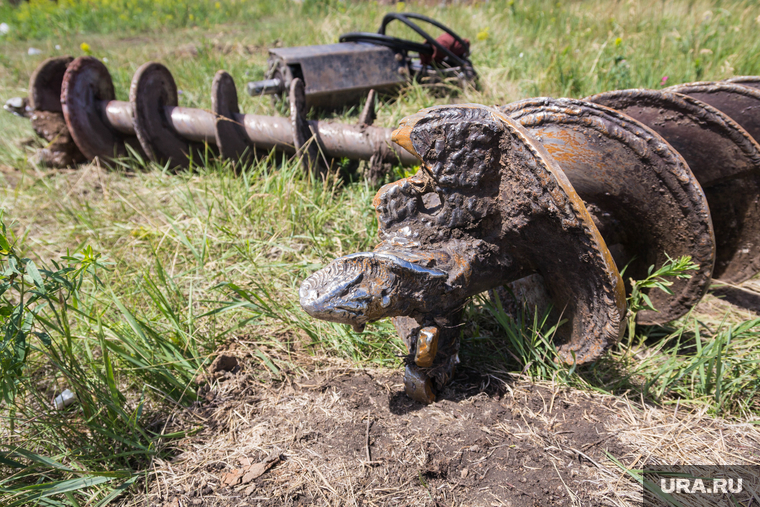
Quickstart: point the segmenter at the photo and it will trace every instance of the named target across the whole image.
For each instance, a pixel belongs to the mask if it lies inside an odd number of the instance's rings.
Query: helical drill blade
[[[67,68],[75,58],[68,56],[62,56],[47,59],[40,64],[35,70],[30,77],[29,92],[28,98],[30,107],[34,110],[52,112],[62,112],[62,107],[60,102],[60,98],[63,79]]]
[[[705,192],[711,213],[716,241],[716,259],[713,277],[733,283],[738,283],[751,277],[760,270],[760,146],[749,134],[727,115],[703,102],[688,96],[666,91],[634,89],[603,93],[588,98],[588,100],[614,108],[648,126],[668,141],[684,158]]]
[[[701,267],[691,278],[673,281],[672,295],[656,289],[648,294],[658,311],[642,311],[637,320],[644,324],[661,324],[680,317],[699,301],[709,287],[714,261],[715,243],[707,200],[699,184],[682,157],[658,134],[635,120],[611,109],[593,103],[572,99],[535,98],[516,102],[500,108],[530,132],[557,162],[587,206],[613,255],[619,269],[626,267],[626,279],[640,280],[646,278],[650,266],[661,266],[670,258],[689,256]]]
[[[735,83],[711,82],[700,82],[677,85],[664,90],[690,96],[710,105],[728,116],[741,126],[756,140],[760,143],[760,89]]]
[[[130,144],[137,153],[143,153],[133,136],[126,136],[114,128],[104,113],[105,104],[116,99],[113,82],[110,73],[102,62],[90,56],[76,58],[69,66],[64,77],[61,98],[64,113],[68,127],[77,145],[89,161],[97,157],[104,161],[129,155],[126,144]]]
[[[739,77],[730,78],[723,81],[725,83],[729,83],[742,85],[760,89],[760,76],[737,76]]]
[[[215,147],[190,140],[178,132],[167,109],[178,105],[178,90],[172,74],[166,66],[157,62],[147,62],[136,71],[130,86],[130,102],[132,106],[135,132],[144,151],[151,160],[160,164],[168,164],[173,168],[188,168],[191,162],[200,163],[209,155],[214,155]],[[209,139],[215,139],[214,115],[189,115],[185,120],[192,130]]]

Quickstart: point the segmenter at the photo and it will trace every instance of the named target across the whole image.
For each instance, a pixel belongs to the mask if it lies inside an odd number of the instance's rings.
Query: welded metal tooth
[[[538,140],[560,166],[590,211],[620,269],[626,265],[626,278],[638,280],[645,278],[651,265],[661,266],[668,259],[689,255],[701,268],[688,279],[673,281],[672,295],[658,290],[649,294],[658,312],[641,312],[637,318],[641,324],[662,324],[682,316],[703,297],[710,283],[715,253],[715,242],[707,200],[685,160],[659,135],[642,124],[614,110],[589,102],[572,99],[535,98],[521,101],[504,106],[500,109],[519,122]]]
[[[439,329],[435,326],[428,326],[421,329],[418,334],[417,341],[417,347],[414,360],[416,365],[423,368],[428,368],[432,366],[438,350]]]

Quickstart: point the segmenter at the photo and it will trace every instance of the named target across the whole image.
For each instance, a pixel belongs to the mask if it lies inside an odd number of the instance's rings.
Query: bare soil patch
[[[401,371],[383,369],[354,369],[333,360],[302,358],[306,368],[279,381],[270,377],[259,359],[239,343],[223,353],[235,354],[241,369],[216,373],[201,390],[204,400],[189,413],[179,414],[172,426],[203,428],[196,435],[176,443],[177,453],[173,460],[156,462],[156,477],[136,496],[124,500],[122,505],[208,506],[353,505],[583,506],[636,505],[642,497],[638,485],[608,457],[613,456],[629,467],[666,461],[659,451],[667,452],[675,430],[678,434],[677,449],[688,449],[689,456],[674,454],[678,459],[701,459],[713,462],[755,463],[760,437],[751,425],[704,419],[700,415],[633,405],[629,400],[520,380],[507,384],[463,370],[437,402],[426,407],[404,396]]]

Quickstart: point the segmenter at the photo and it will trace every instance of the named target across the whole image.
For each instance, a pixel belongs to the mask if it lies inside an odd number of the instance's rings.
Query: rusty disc
[[[729,83],[752,87],[755,88],[760,88],[760,76],[740,76],[728,79],[727,79],[722,82]]]
[[[301,158],[301,163],[305,172],[309,173],[314,172],[318,174],[324,173],[325,169],[324,165],[320,160],[320,156],[316,135],[311,131],[307,116],[308,111],[305,96],[305,86],[303,82],[300,78],[296,78],[291,81],[289,93],[290,113],[290,117],[293,130],[294,140],[297,156]]]
[[[708,204],[700,187],[683,158],[657,134],[634,120],[600,105],[573,99],[538,98],[525,100],[504,106],[502,110],[518,121],[541,143],[558,163],[580,196],[585,202],[620,269],[626,266],[626,279],[645,279],[650,266],[662,266],[668,259],[688,255],[701,267],[690,279],[674,281],[671,296],[662,291],[652,291],[649,295],[659,312],[640,312],[638,321],[645,324],[665,323],[681,316],[699,301],[708,288],[713,267],[715,246]]]
[[[114,130],[105,122],[102,112],[102,104],[115,99],[114,86],[109,72],[103,63],[89,55],[76,59],[69,65],[64,77],[61,95],[64,117],[72,137],[83,154],[90,160],[96,157],[106,160],[127,155],[124,143],[124,136]]]
[[[29,105],[33,110],[53,112],[62,112],[61,99],[61,93],[63,77],[69,64],[75,59],[70,56],[48,58],[40,64],[31,75],[28,95]]]
[[[694,98],[672,92],[635,89],[603,93],[589,98],[588,100],[616,109],[648,126],[668,141],[685,159],[704,191],[711,211],[716,241],[716,258],[713,276],[736,284],[747,279],[760,270],[760,147],[752,137],[726,114]]]
[[[133,107],[134,129],[144,151],[152,161],[162,164],[169,163],[170,167],[188,168],[191,155],[197,162],[202,151],[197,149],[196,143],[188,141],[176,132],[166,114],[165,107],[178,105],[178,94],[176,84],[169,70],[162,64],[155,62],[147,62],[138,69],[133,77],[130,88],[130,101]]]
[[[674,86],[664,89],[666,91],[679,93],[693,97],[713,107],[726,114],[748,132],[755,140],[760,140],[760,90],[752,87],[739,84],[714,82],[701,82]]]
[[[237,168],[239,163],[246,164],[253,158],[254,148],[246,134],[245,127],[236,120],[234,115],[239,114],[238,96],[233,78],[225,71],[221,70],[216,73],[212,86],[212,111],[216,114],[215,126],[216,143],[222,157],[232,160]]]

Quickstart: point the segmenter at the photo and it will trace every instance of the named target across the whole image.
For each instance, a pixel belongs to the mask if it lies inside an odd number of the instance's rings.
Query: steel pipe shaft
[[[171,127],[179,134],[191,141],[215,143],[214,131],[215,119],[213,114],[204,110],[171,106],[164,106],[164,116],[170,120]],[[100,102],[100,106],[104,112],[107,121],[113,129],[123,134],[130,136],[136,136],[133,117],[133,109],[130,102],[113,100]]]
[[[379,150],[382,145],[391,143],[392,129],[314,121],[309,121],[309,126],[316,136],[325,156],[331,158],[344,158],[368,160]],[[275,149],[289,153],[295,153],[292,124],[288,118],[237,113],[233,115],[233,122],[243,126],[248,139],[255,147],[266,150]],[[215,135],[217,115],[207,110],[164,105],[164,115],[169,121],[172,128],[179,134],[190,141],[216,143]],[[135,132],[132,106],[130,102],[113,100],[100,102],[99,106],[104,112],[105,117],[112,128],[125,135],[134,136]],[[414,165],[419,161],[405,150],[398,149],[399,160],[404,165]]]

